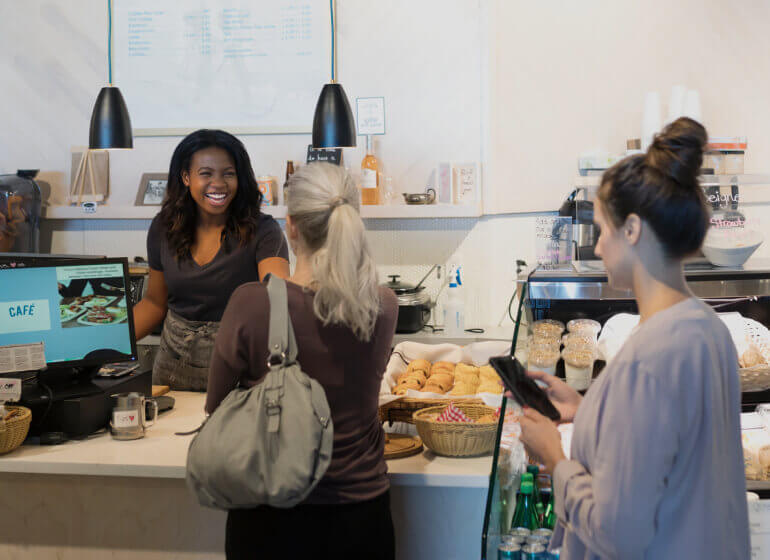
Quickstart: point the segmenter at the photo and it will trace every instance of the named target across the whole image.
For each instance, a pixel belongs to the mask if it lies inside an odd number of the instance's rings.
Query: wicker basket
[[[443,405],[423,409],[414,413],[413,418],[419,435],[423,441],[424,445],[438,455],[454,457],[465,457],[486,455],[491,454],[494,448],[497,429],[497,423],[492,422],[486,423],[437,422],[430,417],[440,414],[448,403],[444,401]],[[454,402],[454,405],[474,421],[484,415],[496,413],[496,409],[482,405]]]
[[[379,407],[378,413],[380,422],[404,422],[414,424],[413,417],[414,413],[428,407],[445,406],[450,402],[482,405],[483,401],[478,398],[459,399],[454,401],[447,399],[420,399],[407,397],[390,402]]]
[[[4,454],[12,451],[21,445],[28,433],[32,417],[30,409],[19,406],[5,406],[8,413],[5,420],[0,420],[0,454]]]

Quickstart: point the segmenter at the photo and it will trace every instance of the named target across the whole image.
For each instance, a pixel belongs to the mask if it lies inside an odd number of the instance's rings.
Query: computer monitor
[[[130,299],[126,297],[126,287],[129,283],[127,258],[82,258],[65,260],[45,259],[28,262],[24,267],[0,268],[0,346],[43,342],[47,367],[52,368],[81,368],[137,359],[137,355]]]

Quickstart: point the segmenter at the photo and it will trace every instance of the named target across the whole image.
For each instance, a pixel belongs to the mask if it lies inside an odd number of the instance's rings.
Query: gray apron
[[[220,322],[190,321],[169,310],[164,322],[158,350],[153,367],[153,384],[168,385],[173,390],[207,391],[207,386],[210,361]]]

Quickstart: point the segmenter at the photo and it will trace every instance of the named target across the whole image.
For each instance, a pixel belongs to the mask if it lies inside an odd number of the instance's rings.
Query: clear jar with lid
[[[564,361],[565,369],[565,377],[568,385],[577,390],[585,390],[590,386],[593,370],[594,363],[596,359],[596,349],[588,347],[570,347],[563,350],[561,355]]]
[[[533,338],[537,340],[559,340],[565,328],[564,324],[560,321],[551,319],[536,320],[532,325]]]
[[[601,329],[601,325],[599,322],[592,319],[584,318],[570,320],[567,324],[567,329],[570,333],[590,335],[596,340]]]
[[[533,341],[530,345],[528,351],[528,361],[527,368],[532,371],[542,371],[551,375],[555,375],[556,365],[560,357],[559,350],[559,343],[547,342],[541,342]]]

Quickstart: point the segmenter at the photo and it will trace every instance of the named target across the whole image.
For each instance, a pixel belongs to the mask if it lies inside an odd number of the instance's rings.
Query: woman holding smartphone
[[[744,559],[749,557],[749,535],[740,429],[740,392],[737,354],[728,330],[712,309],[693,295],[685,281],[682,259],[700,249],[710,220],[698,175],[708,134],[698,122],[682,117],[659,133],[647,153],[626,158],[604,173],[595,205],[595,221],[601,232],[595,251],[604,262],[612,287],[632,289],[640,312],[640,325],[583,397],[557,378],[535,371],[529,375],[548,384],[548,394],[566,422],[574,421],[570,460],[565,458],[555,424],[532,409],[525,409],[521,422],[523,443],[553,472],[553,489],[558,523],[551,546],[562,546],[561,559],[624,558],[687,558]]]

